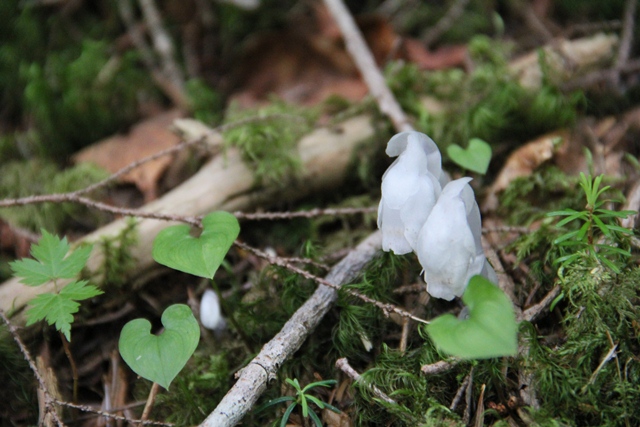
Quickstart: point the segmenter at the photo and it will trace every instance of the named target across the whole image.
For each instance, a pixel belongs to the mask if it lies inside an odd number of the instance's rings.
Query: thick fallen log
[[[320,128],[300,140],[298,150],[302,166],[301,175],[294,185],[287,186],[285,190],[276,190],[257,186],[252,171],[245,165],[238,150],[230,149],[212,159],[191,178],[157,200],[144,206],[141,210],[145,212],[164,213],[179,216],[198,216],[217,210],[247,210],[273,197],[296,199],[318,191],[334,188],[341,183],[354,159],[353,154],[360,143],[373,136],[374,132],[369,115],[360,115],[328,128]],[[153,240],[160,231],[173,223],[154,219],[135,218],[138,241],[130,250],[136,261],[136,271],[144,271],[153,265],[151,250]],[[13,278],[0,284],[0,309],[6,311],[22,309],[35,295],[53,290],[53,283],[31,288]],[[82,238],[80,242],[96,243],[102,238],[117,236],[127,225],[127,217],[115,221]],[[91,272],[96,272],[105,259],[99,245],[95,245],[87,266]],[[19,323],[24,320],[18,318],[13,321]]]

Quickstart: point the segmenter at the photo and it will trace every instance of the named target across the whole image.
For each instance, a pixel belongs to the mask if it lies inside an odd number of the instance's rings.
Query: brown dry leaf
[[[344,411],[339,414],[334,412],[326,408],[322,410],[322,420],[326,423],[327,427],[352,427],[353,424],[351,419]]]
[[[404,39],[402,43],[402,54],[403,58],[418,65],[422,70],[434,70],[450,68],[464,65],[467,55],[467,49],[466,45],[444,46],[433,52],[428,50],[424,44],[418,40],[410,39]]]
[[[0,219],[0,249],[9,249],[14,251],[16,258],[20,258],[27,257],[29,254],[30,245],[38,240],[39,236],[26,230],[15,227],[5,221]]]
[[[497,194],[507,188],[510,182],[519,177],[528,176],[539,166],[553,157],[556,152],[558,147],[565,143],[569,137],[569,133],[566,129],[546,134],[528,143],[514,151],[509,157],[498,176],[489,190],[482,206],[483,212],[489,212],[495,210],[498,206],[498,199]],[[558,145],[558,139],[562,141]]]
[[[315,105],[333,95],[338,95],[351,101],[361,100],[368,91],[344,45],[341,33],[324,5],[318,4],[313,8],[311,17],[305,16],[300,23],[289,28],[275,33],[259,35],[243,52],[243,59],[236,68],[240,88],[231,98],[242,107],[250,107],[264,103],[268,96],[273,94],[289,103],[304,105]],[[398,45],[399,39],[390,24],[380,16],[369,16],[358,19],[358,23],[369,46],[377,62],[382,64],[391,58]]]
[[[134,126],[127,135],[118,135],[107,138],[84,149],[73,156],[73,161],[77,163],[84,162],[91,162],[103,168],[109,172],[114,173],[131,163],[176,145],[180,142],[180,138],[168,129],[174,120],[183,116],[182,112],[178,110],[171,110],[157,115]],[[172,161],[172,156],[163,156],[140,166],[121,176],[120,182],[132,183],[143,193],[146,203],[157,198],[158,194],[158,181]]]

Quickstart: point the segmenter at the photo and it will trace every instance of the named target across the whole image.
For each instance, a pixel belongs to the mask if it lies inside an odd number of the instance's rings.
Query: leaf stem
[[[70,348],[70,344],[63,333],[59,330],[60,337],[62,341],[64,351],[69,361],[72,373],[73,383],[73,403],[76,404],[78,403],[78,372],[76,364],[71,352]]]
[[[157,382],[153,382],[152,386],[149,393],[143,412],[140,419],[142,421],[146,421],[148,418],[153,407],[154,402],[159,389],[159,385]]]

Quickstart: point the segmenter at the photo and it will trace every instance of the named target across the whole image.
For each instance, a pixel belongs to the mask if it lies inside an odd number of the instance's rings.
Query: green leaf
[[[30,308],[26,311],[27,321],[27,326],[41,320],[46,320],[49,325],[55,324],[56,329],[60,331],[64,334],[68,341],[71,341],[70,334],[71,324],[74,320],[73,314],[77,313],[80,305],[77,301],[88,299],[104,293],[93,285],[87,285],[88,281],[79,281],[70,283],[57,294],[51,293],[47,293],[41,294],[32,299],[29,303]]]
[[[78,281],[76,282],[72,282],[67,285],[61,290],[59,294],[69,299],[79,301],[88,299],[104,293],[103,291],[99,290],[96,286],[92,285],[87,285],[88,281]]]
[[[326,404],[314,396],[310,395],[306,395],[307,399],[316,404],[320,409],[324,409],[325,405]]]
[[[486,174],[492,155],[492,150],[490,145],[486,142],[477,138],[472,138],[466,150],[456,144],[452,144],[447,147],[447,153],[453,162],[466,169],[482,174]]]
[[[136,319],[129,322],[122,329],[119,341],[119,350],[124,360],[135,373],[168,389],[172,381],[185,365],[197,347],[200,336],[200,329],[198,323],[189,307],[183,304],[174,304],[166,309],[161,317],[161,321],[165,329],[161,334],[156,336],[151,334],[151,323],[145,319]]]
[[[483,277],[477,275],[472,277],[462,299],[469,309],[469,318],[461,321],[451,314],[440,316],[432,321],[427,327],[427,331],[438,348],[447,353],[460,358],[471,359],[489,358],[517,354],[517,325],[511,301],[499,288]]]
[[[320,419],[315,412],[311,411],[309,414],[309,415],[313,421],[316,427],[322,427],[323,425],[322,421]]]
[[[296,407],[296,403],[294,402],[288,406],[284,414],[283,415],[280,425],[280,427],[286,427],[287,422],[291,414],[295,408]]]
[[[189,233],[191,228],[187,225],[179,225],[166,228],[159,233],[154,241],[152,253],[154,259],[159,263],[177,270],[205,278],[212,278],[220,265],[229,249],[238,235],[240,230],[237,219],[229,213],[220,211],[209,214],[202,219],[203,231],[199,237],[192,237]]]
[[[92,247],[86,246],[77,249],[67,256],[70,247],[65,236],[61,241],[57,236],[50,234],[43,229],[41,238],[37,244],[32,246],[31,253],[35,259],[24,259],[10,263],[11,268],[16,276],[21,278],[21,282],[30,286],[39,286],[51,280],[66,278],[74,278],[81,270],[85,265],[89,257]]]
[[[560,221],[556,224],[557,227],[561,227],[577,219],[581,219],[586,221],[588,218],[588,213],[586,212],[576,212],[576,213],[565,218]]]

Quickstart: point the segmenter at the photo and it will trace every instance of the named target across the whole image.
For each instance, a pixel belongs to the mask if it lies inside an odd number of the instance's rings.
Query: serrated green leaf
[[[78,312],[80,304],[60,294],[45,293],[39,295],[32,299],[29,303],[30,308],[27,310],[26,315],[28,320],[27,326],[44,319],[50,325],[55,325],[56,329],[63,333],[68,341],[71,341],[70,334],[71,324],[74,320],[73,314]]]
[[[44,293],[39,295],[32,299],[29,303],[30,308],[26,311],[27,319],[27,326],[41,320],[46,320],[49,325],[55,324],[56,329],[60,331],[64,334],[68,341],[71,341],[70,336],[70,332],[71,324],[74,320],[73,314],[77,313],[80,305],[77,301],[85,300],[104,293],[93,285],[87,285],[87,281],[75,281],[70,283],[57,294],[51,293]]]
[[[85,280],[81,281],[72,282],[67,285],[60,291],[60,295],[62,295],[70,299],[74,300],[79,301],[91,298],[104,293],[94,285],[87,285],[88,281]]]
[[[92,246],[85,246],[77,249],[67,256],[70,247],[66,238],[60,239],[56,236],[49,233],[45,230],[42,230],[42,236],[38,243],[32,246],[31,253],[35,259],[25,259],[9,263],[15,275],[20,278],[22,283],[31,286],[38,286],[52,280],[75,277],[85,265],[92,249]]]
[[[517,351],[517,325],[511,301],[500,289],[482,276],[477,275],[472,277],[462,299],[469,309],[469,319],[461,320],[450,314],[437,317],[427,327],[427,331],[438,348],[447,353],[464,359],[476,359],[515,355]]]

